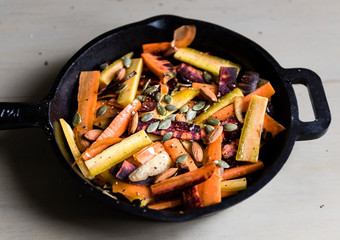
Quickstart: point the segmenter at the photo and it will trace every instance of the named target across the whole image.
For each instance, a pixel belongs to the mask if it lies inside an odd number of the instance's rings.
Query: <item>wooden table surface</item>
[[[339,101],[340,79],[339,75],[340,53],[340,29],[339,0],[317,1],[298,0],[276,1],[226,1],[180,0],[164,1],[142,0],[137,1],[121,0],[80,1],[0,0],[0,102],[37,101],[45,95],[64,63],[83,45],[101,33],[120,26],[152,16],[166,13],[209,21],[243,34],[265,48],[285,68],[302,67],[312,69],[321,77],[332,113],[332,123],[327,133],[320,139],[297,142],[287,162],[277,176],[267,185],[252,197],[233,207],[211,216],[183,223],[167,223],[144,220],[109,208],[81,189],[71,178],[55,157],[44,133],[39,129],[4,130],[0,132],[0,239],[200,239],[321,239],[340,239],[340,152]],[[306,88],[296,87],[302,121],[312,121],[314,117]]]

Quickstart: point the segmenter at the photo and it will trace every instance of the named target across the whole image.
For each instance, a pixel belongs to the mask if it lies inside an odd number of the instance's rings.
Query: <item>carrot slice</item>
[[[183,163],[179,163],[185,168],[186,167],[188,167],[190,172],[194,170],[198,168],[197,167],[190,155],[184,148],[179,139],[175,138],[173,138],[169,140],[164,142],[163,145],[166,151],[170,156],[173,161],[174,165],[175,163],[177,158],[183,154],[187,154],[189,156],[188,157]]]
[[[155,202],[147,205],[147,206],[149,209],[158,210],[162,210],[175,207],[180,205],[182,204],[182,200],[178,198],[177,199],[173,199],[164,201]]]
[[[140,166],[144,164],[150,160],[155,157],[160,153],[164,151],[164,148],[162,143],[160,142],[156,142],[146,147],[133,155],[134,160],[133,163],[138,166]]]
[[[122,138],[112,137],[108,137],[94,143],[82,154],[82,159],[85,161],[90,159],[94,157],[98,154],[100,153],[108,147],[123,140]]]
[[[82,153],[86,149],[80,142],[81,137],[88,131],[92,129],[93,125],[95,108],[96,104],[99,84],[99,80],[100,72],[98,71],[84,71],[80,73],[78,94],[77,98],[78,102],[78,109],[77,111],[80,116],[80,124],[77,125],[74,130],[76,139],[77,146]]]
[[[169,42],[157,42],[155,43],[151,43],[143,44],[142,47],[144,53],[155,53],[160,54],[164,52],[165,52],[171,48],[171,43]]]
[[[251,163],[244,165],[228,169],[225,169],[222,175],[222,179],[224,180],[231,179],[239,177],[244,176],[246,175],[262,169],[264,168],[264,165],[262,161],[258,161],[257,163]]]
[[[183,25],[175,30],[174,33],[174,38],[172,42],[171,43],[172,47],[180,48],[181,47],[186,47],[190,45],[194,39],[196,35],[196,26],[194,25]]]
[[[202,203],[203,206],[208,206],[214,204],[220,203],[221,201],[221,190],[220,183],[222,179],[221,175],[221,171],[220,167],[216,167],[213,174],[210,178],[198,185],[199,193]],[[206,156],[205,160],[206,164],[212,162],[216,160],[221,160],[222,158],[221,150],[222,146],[222,135],[220,135],[218,139],[212,143],[208,144],[207,148],[206,149]]]
[[[265,136],[270,133],[272,137],[276,136],[276,135],[284,130],[286,128],[272,118],[267,114],[266,114],[264,118],[263,129]]]
[[[214,172],[216,167],[215,163],[209,163],[204,166],[195,170],[179,175],[172,177],[161,182],[150,186],[154,198],[157,199],[164,198],[168,198],[178,194],[184,190],[194,186],[202,182],[211,177]]]

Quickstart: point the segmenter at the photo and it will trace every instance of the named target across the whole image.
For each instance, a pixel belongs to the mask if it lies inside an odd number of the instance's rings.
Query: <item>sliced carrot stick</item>
[[[221,188],[220,183],[222,179],[221,175],[221,171],[220,167],[216,167],[214,172],[212,176],[210,178],[198,185],[199,193],[201,200],[203,206],[208,206],[214,204],[220,203],[221,201]],[[221,150],[222,146],[222,135],[220,135],[218,139],[212,143],[208,144],[206,151],[205,164],[210,163],[216,160],[221,160],[222,158]]]
[[[261,139],[261,135],[263,126],[264,118],[268,102],[268,98],[262,97],[255,95],[253,95],[249,104],[249,106],[244,120],[244,124],[242,128],[241,135],[239,141],[238,148],[235,159],[238,161],[242,161],[257,162],[258,160]]]
[[[184,190],[194,186],[202,182],[211,177],[214,172],[216,167],[215,163],[209,163],[204,166],[195,170],[187,172],[165,180],[159,183],[150,186],[154,198],[159,199],[163,198],[164,199],[174,196],[180,193]]]
[[[238,194],[238,191],[221,191],[221,196],[222,198],[234,195]]]
[[[126,106],[114,119],[111,123],[98,138],[97,141],[99,141],[105,138],[110,137],[118,137],[120,136],[127,130],[129,122],[131,118],[137,111],[141,106],[140,100],[136,99],[132,102],[132,103]]]
[[[143,44],[142,47],[144,53],[161,53],[165,52],[171,48],[171,46],[170,42],[158,42],[154,43],[151,43]]]
[[[284,126],[283,126],[268,115],[266,114],[264,118],[263,129],[265,135],[269,133],[270,133],[272,137],[276,136],[276,135],[286,129],[285,128]]]
[[[267,82],[267,83],[253,92],[242,98],[242,104],[243,112],[246,112],[248,108],[250,100],[253,95],[257,95],[263,97],[269,98],[276,92],[270,83],[271,82]],[[211,118],[216,118],[221,121],[223,121],[233,116],[234,116],[234,104],[230,104],[212,115]]]
[[[247,164],[240,166],[228,169],[225,169],[222,175],[222,179],[224,180],[231,179],[239,177],[244,176],[246,175],[262,169],[264,168],[264,165],[262,161],[258,161],[257,163],[253,163]]]
[[[85,161],[90,159],[94,157],[98,154],[100,153],[108,147],[123,140],[123,138],[113,137],[108,137],[94,143],[82,154],[82,159]]]
[[[162,210],[175,207],[180,205],[182,204],[182,200],[178,198],[177,199],[173,199],[164,201],[155,202],[147,205],[147,206],[149,209],[158,210]]]
[[[98,89],[99,85],[99,81],[100,71],[85,71],[80,73],[78,94],[77,98],[78,102],[78,109],[77,111],[80,116],[80,124],[77,125],[74,130],[76,138],[76,142],[79,149],[82,153],[86,148],[80,142],[81,138],[87,131],[92,129],[93,125],[94,115],[97,98]]]
[[[173,138],[169,140],[164,142],[163,145],[166,151],[170,156],[173,161],[174,165],[176,163],[176,159],[183,154],[187,154],[188,156],[188,158],[182,163],[179,164],[183,166],[184,167],[188,167],[190,172],[198,168],[197,167],[190,155],[184,148],[179,139],[175,138]]]
[[[160,142],[156,142],[146,147],[133,155],[134,160],[133,162],[136,166],[140,166],[144,164],[156,156],[160,153],[164,151],[164,148],[162,143]]]
[[[208,89],[214,93],[216,96],[218,92],[218,86],[213,84],[207,84],[203,83],[193,82],[192,84],[192,88],[202,89],[204,88]]]

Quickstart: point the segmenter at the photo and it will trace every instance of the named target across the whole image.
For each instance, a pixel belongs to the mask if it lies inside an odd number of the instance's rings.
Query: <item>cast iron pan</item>
[[[58,75],[52,88],[47,96],[38,103],[0,103],[0,129],[8,129],[28,127],[40,127],[44,129],[53,148],[58,158],[70,172],[76,180],[97,197],[105,201],[110,205],[124,210],[129,213],[156,220],[175,221],[184,221],[207,215],[234,205],[249,197],[266,185],[279,171],[288,158],[296,140],[309,140],[319,138],[326,132],[331,120],[331,116],[322,83],[318,75],[310,70],[301,68],[287,69],[282,68],[269,53],[252,41],[230,30],[207,22],[168,15],[160,15],[135,23],[118,28],[103,34],[82,47],[66,64]],[[272,99],[276,112],[275,119],[288,129],[278,135],[262,153],[260,157],[265,165],[265,169],[259,173],[249,176],[249,188],[239,194],[225,199],[219,204],[180,213],[168,210],[158,211],[141,208],[132,205],[128,202],[114,199],[83,177],[77,168],[72,166],[73,161],[62,133],[58,120],[62,117],[69,122],[76,110],[76,100],[79,72],[85,70],[96,70],[101,63],[114,60],[130,51],[134,51],[137,57],[140,53],[142,44],[151,42],[168,41],[172,40],[173,30],[185,24],[194,24],[197,28],[197,35],[191,46],[202,51],[207,51],[224,58],[229,59],[241,64],[244,69],[259,72],[262,78],[270,80],[276,92]],[[316,120],[308,122],[300,122],[297,102],[292,84],[304,84],[308,89]]]

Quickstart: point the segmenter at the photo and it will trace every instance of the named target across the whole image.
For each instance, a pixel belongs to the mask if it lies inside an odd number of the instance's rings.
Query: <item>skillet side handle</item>
[[[304,140],[309,140],[316,139],[322,136],[326,133],[331,121],[331,115],[327,100],[323,86],[320,77],[314,72],[308,69],[298,68],[294,69],[288,69],[285,76],[287,81],[291,84],[302,84],[306,86],[308,90],[315,117],[314,121],[305,122],[300,120],[297,115],[296,121],[297,137],[297,141]]]
[[[32,127],[43,127],[48,118],[48,102],[43,101],[35,103],[11,102],[0,102],[0,130],[10,129],[14,129]]]

